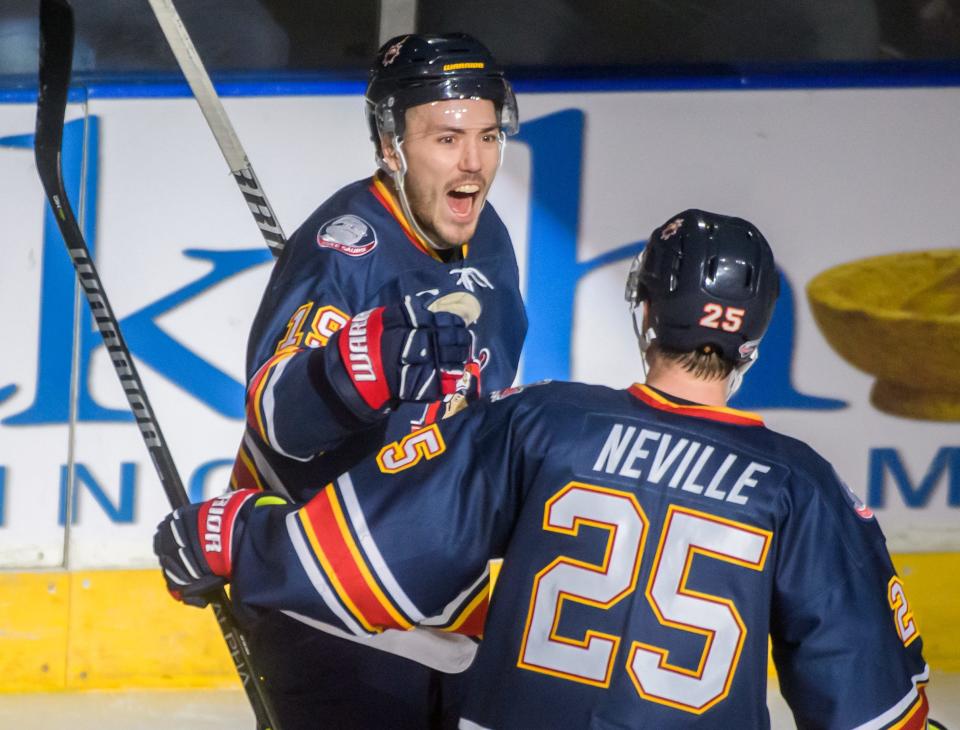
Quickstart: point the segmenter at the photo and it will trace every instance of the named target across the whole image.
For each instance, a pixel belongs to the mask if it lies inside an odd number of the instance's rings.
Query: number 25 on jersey
[[[735,604],[729,599],[692,590],[685,585],[695,555],[733,564],[756,572],[763,569],[772,537],[772,532],[673,504],[668,510],[644,594],[660,625],[704,636],[704,648],[697,668],[691,669],[670,664],[668,650],[636,640],[631,642],[625,667],[640,697],[698,715],[727,697],[746,635],[746,628]],[[622,637],[590,629],[581,640],[559,635],[557,628],[567,601],[607,610],[636,590],[649,521],[635,497],[628,492],[571,481],[545,504],[543,529],[576,537],[582,526],[606,530],[608,535],[603,564],[591,564],[561,555],[536,574],[518,664],[520,668],[600,687],[609,687]]]

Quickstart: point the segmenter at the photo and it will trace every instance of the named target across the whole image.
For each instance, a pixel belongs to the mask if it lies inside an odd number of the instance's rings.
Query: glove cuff
[[[339,401],[353,416],[365,425],[375,422],[391,409],[394,404],[384,372],[379,340],[382,329],[382,313],[378,310],[371,310],[372,323],[362,320],[365,324],[352,328],[353,320],[331,337],[326,346],[311,355],[323,360],[323,380]],[[319,378],[314,378],[316,388]]]
[[[244,504],[263,492],[255,489],[244,489],[224,494],[202,503],[197,515],[198,534],[203,542],[200,546],[211,572],[215,575],[229,579],[231,575],[233,552],[233,544],[236,531],[236,523]]]
[[[383,314],[384,308],[380,307],[357,315],[350,320],[341,331],[336,344],[347,374],[356,389],[367,406],[375,411],[381,408],[391,397],[383,362],[381,347],[384,330]]]

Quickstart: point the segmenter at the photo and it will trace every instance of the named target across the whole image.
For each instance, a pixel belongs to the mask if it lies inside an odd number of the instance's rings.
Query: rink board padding
[[[211,611],[177,605],[167,594],[158,570],[72,571],[68,572],[0,573],[0,692],[135,688],[198,688],[234,686],[238,680]],[[925,658],[935,671],[960,672],[960,632],[956,620],[956,606],[960,604],[960,590],[955,582],[943,578],[960,573],[960,553],[913,553],[893,556],[923,638]]]

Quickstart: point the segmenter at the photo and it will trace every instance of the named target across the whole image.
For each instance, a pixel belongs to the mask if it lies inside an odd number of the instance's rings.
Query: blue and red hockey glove
[[[252,488],[226,493],[207,501],[178,508],[159,524],[155,533],[153,549],[159,560],[168,589],[174,598],[192,606],[205,607],[209,602],[203,597],[222,586],[231,579],[234,540],[242,523],[242,516],[264,492]]]
[[[401,305],[381,307],[356,315],[330,339],[327,345],[313,356],[323,358],[323,371],[326,380],[344,406],[358,419],[368,422],[376,420],[401,402],[431,402],[455,391],[458,378],[470,354],[471,337],[463,318],[449,311],[431,311],[418,299],[407,295]],[[444,376],[449,372],[456,373],[456,377]]]

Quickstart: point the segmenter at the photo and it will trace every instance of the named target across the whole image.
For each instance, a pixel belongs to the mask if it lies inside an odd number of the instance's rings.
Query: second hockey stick
[[[170,504],[174,508],[189,504],[189,500],[107,296],[67,196],[61,170],[62,141],[70,78],[74,38],[73,12],[67,0],[40,0],[40,61],[35,143],[35,155],[39,176],[92,313]],[[246,643],[231,613],[225,591],[221,589],[208,597],[260,727],[279,730],[276,715],[265,693],[260,675],[256,672]]]
[[[195,47],[176,9],[171,0],[149,0],[150,5],[211,130],[269,248],[275,256],[279,256],[286,243],[286,238],[227,114]]]

